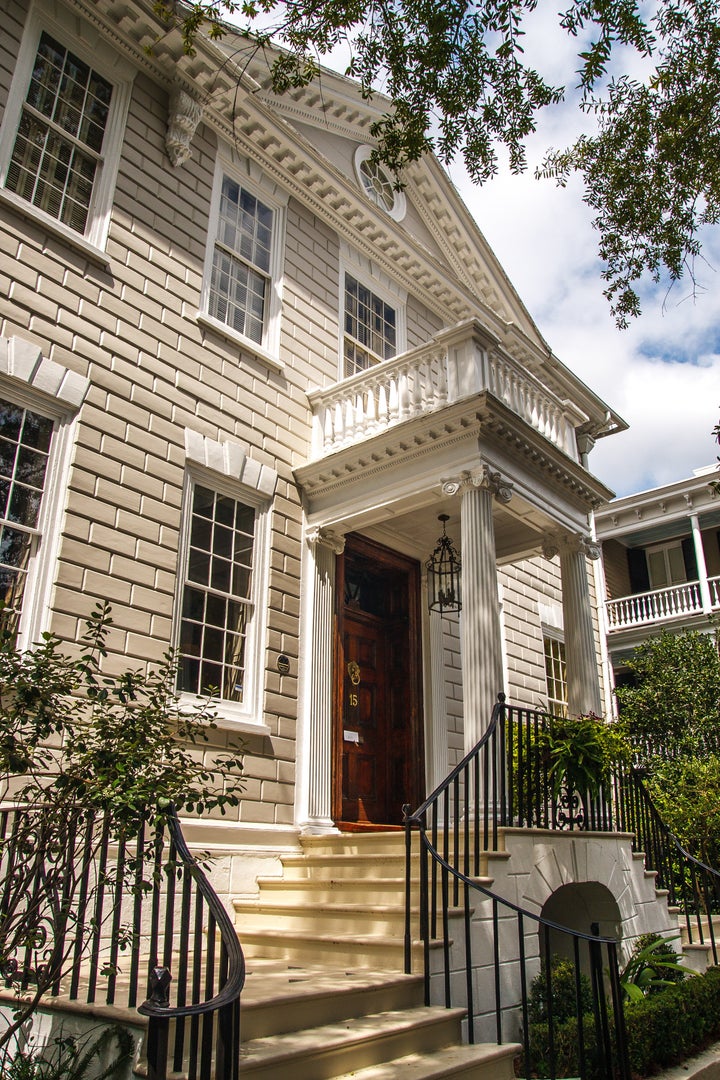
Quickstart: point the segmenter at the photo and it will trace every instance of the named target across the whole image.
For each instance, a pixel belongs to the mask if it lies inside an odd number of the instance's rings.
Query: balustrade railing
[[[135,1009],[149,1018],[145,1052],[148,1080],[164,1080],[170,1071],[193,1080],[237,1079],[239,1064],[239,999],[244,980],[244,959],[231,919],[186,845],[174,810],[166,813],[164,824],[142,826],[136,837],[116,832],[109,816],[78,810],[59,822],[42,807],[7,806],[0,809],[0,971],[8,994],[17,1000],[22,1014],[0,1035],[0,1061],[3,1043],[9,1047],[21,1028],[23,1002],[33,1005],[47,994],[86,1004],[101,1003]]]
[[[702,613],[703,605],[699,581],[694,581],[606,601],[605,607],[609,631],[624,629]],[[707,580],[712,609],[720,608],[720,578],[714,577]]]
[[[575,428],[584,418],[569,401],[561,400],[536,377],[497,347],[487,347],[476,324],[471,321],[438,335],[426,345],[379,364],[325,389],[312,391],[308,394],[314,417],[313,458],[317,460],[411,419],[431,414],[445,406],[486,390],[498,398],[513,412],[552,443],[577,461]]]

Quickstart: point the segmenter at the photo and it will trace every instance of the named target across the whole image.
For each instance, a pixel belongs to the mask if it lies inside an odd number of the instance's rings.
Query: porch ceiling
[[[457,497],[449,498],[438,496],[428,505],[404,512],[390,511],[383,521],[356,529],[399,552],[423,561],[429,557],[443,529],[437,515],[448,514],[447,533],[462,554],[460,527],[460,504]],[[497,559],[500,564],[538,553],[548,524],[538,512],[521,499],[515,498],[509,507],[495,503],[494,520]]]

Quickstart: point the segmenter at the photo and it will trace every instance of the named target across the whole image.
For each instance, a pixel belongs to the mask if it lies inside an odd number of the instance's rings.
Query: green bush
[[[678,1063],[700,1050],[708,1042],[720,1037],[720,968],[716,967],[699,976],[627,1005],[624,1010],[630,1067],[633,1076],[645,1077]],[[556,1077],[580,1076],[578,1049],[579,1042],[577,1019],[573,1017],[553,1027]],[[529,1026],[530,1058],[526,1065],[526,1076],[552,1076],[548,1023],[534,1023]],[[583,1034],[588,1080],[600,1080],[603,1075],[598,1049],[593,1015],[583,1016]],[[614,1022],[610,1011],[611,1040],[614,1044]]]
[[[571,1017],[576,1017],[578,1012],[576,976],[574,964],[569,960],[554,954],[551,960],[551,992],[552,1014],[555,1023],[562,1023]],[[531,1023],[541,1023],[547,1019],[547,987],[546,974],[543,969],[531,982],[529,998],[529,1015]],[[580,973],[580,1014],[587,1012],[592,1008],[591,986],[587,976]]]

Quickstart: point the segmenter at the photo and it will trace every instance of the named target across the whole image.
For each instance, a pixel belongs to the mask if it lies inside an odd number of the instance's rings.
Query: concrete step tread
[[[466,1012],[461,1009],[446,1009],[440,1006],[423,1006],[366,1015],[289,1033],[250,1040],[241,1046],[241,1069],[273,1063],[278,1067],[291,1062],[299,1055],[319,1053],[328,1054],[337,1049],[344,1049],[371,1039],[379,1039],[434,1026],[439,1028],[439,1046],[451,1045],[455,1031],[459,1032],[459,1025]],[[443,1034],[443,1027],[447,1027],[447,1033]]]
[[[422,986],[423,979],[422,975],[409,975],[362,969],[355,970],[347,966],[332,967],[327,964],[316,966],[250,957],[247,961],[246,980],[242,995],[242,1012],[272,1004],[284,1005],[290,1001],[305,998],[344,995],[352,996],[360,992],[395,986],[399,988]]]
[[[473,1075],[482,1068],[493,1068],[493,1076],[497,1076],[497,1067],[506,1061],[508,1078],[513,1076],[513,1060],[523,1050],[519,1043],[500,1046],[493,1044],[466,1045],[447,1047],[436,1053],[428,1054],[411,1054],[387,1062],[344,1074],[335,1080],[397,1080],[402,1076],[403,1080],[443,1080],[447,1077]]]
[[[324,934],[310,933],[303,930],[281,929],[274,929],[268,930],[254,929],[240,930],[241,942],[259,937],[265,940],[270,938],[271,943],[273,938],[279,941],[293,941],[298,940],[309,943],[326,944],[338,944],[342,945],[353,944],[359,947],[366,946],[389,946],[396,947],[403,944],[403,939],[401,935],[394,936],[386,934],[362,935],[353,933],[350,927],[348,934],[332,933]],[[422,946],[420,939],[412,941],[413,946]],[[430,941],[431,948],[442,942]]]

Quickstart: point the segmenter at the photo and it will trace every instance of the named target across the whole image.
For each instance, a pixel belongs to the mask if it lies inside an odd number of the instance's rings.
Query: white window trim
[[[545,648],[545,641],[548,639],[562,645],[565,649],[565,637],[562,626],[558,626],[553,623],[549,623],[543,622],[541,629],[543,671],[545,682],[545,689],[548,709],[551,709],[551,702],[556,702],[564,706],[566,712],[568,708],[567,700],[563,701],[550,697],[550,687],[547,680],[547,674]],[[567,683],[567,661],[565,660],[566,667],[565,674],[565,692],[567,697],[568,688]]]
[[[198,321],[276,370],[283,371],[285,366],[280,358],[280,346],[286,217],[288,195],[252,162],[238,154],[231,147],[223,145],[217,155],[211,200],[200,307],[196,317]],[[262,343],[257,343],[209,314],[209,300],[215,241],[218,229],[222,181],[226,174],[270,208],[274,215],[269,277],[270,287]]]
[[[72,31],[68,27],[68,15],[58,3],[32,5],[25,27],[0,132],[0,198],[27,218],[36,221],[91,257],[106,263],[104,252],[108,234],[114,193],[134,73],[128,61],[121,57],[103,35],[89,24],[79,20],[73,23]],[[86,230],[83,235],[4,187],[22,111],[29,85],[42,31],[47,32],[113,84],[113,96],[103,141],[102,164],[93,186]]]
[[[263,722],[264,659],[267,639],[270,551],[270,514],[277,476],[274,470],[259,465],[247,456],[246,449],[241,443],[229,440],[221,444],[186,428],[186,470],[183,494],[182,531],[179,544],[177,584],[174,608],[173,647],[177,651],[179,643],[183,593],[188,555],[193,487],[198,483],[255,509],[255,523],[251,595],[252,615],[246,640],[244,702],[238,703],[223,699],[213,699],[218,725],[231,730],[259,734],[271,734],[271,729]],[[194,709],[205,699],[201,696],[182,691],[179,696],[180,708]]]
[[[400,222],[404,219],[407,209],[407,202],[405,192],[399,189],[394,189],[394,202],[391,209],[387,209],[368,193],[361,171],[361,165],[371,157],[374,148],[368,145],[360,145],[357,149],[354,156],[354,166],[358,183],[365,197],[380,210],[396,222]],[[389,169],[383,166],[383,171],[387,174],[388,178],[392,183],[392,177]]]
[[[89,380],[43,357],[38,347],[18,337],[0,338],[0,395],[18,405],[52,419],[55,424],[46,474],[40,517],[38,521],[39,543],[30,561],[26,589],[18,630],[18,647],[23,649],[40,640],[41,635],[48,627],[63,522],[66,510],[68,483],[78,413],[90,386]]]
[[[346,274],[349,274],[395,310],[396,316],[396,357],[407,350],[407,292],[398,285],[368,258],[355,251],[343,242],[341,245],[339,269],[340,273],[339,290],[338,329],[338,380],[344,381],[345,296],[345,286]]]

